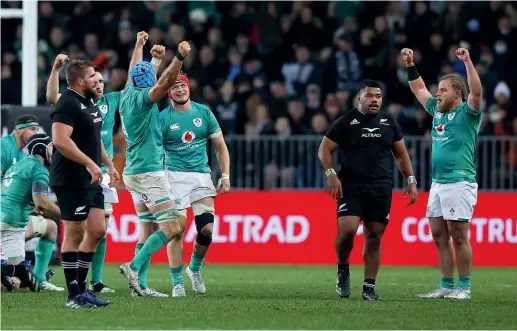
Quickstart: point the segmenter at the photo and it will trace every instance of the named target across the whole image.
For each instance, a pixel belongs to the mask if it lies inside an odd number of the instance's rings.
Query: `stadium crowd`
[[[285,136],[315,134],[321,136],[336,117],[354,107],[359,83],[366,78],[380,80],[385,94],[383,108],[398,119],[404,134],[430,137],[431,118],[418,103],[410,91],[400,50],[407,45],[415,50],[415,61],[432,94],[436,92],[438,79],[442,75],[455,72],[465,75],[464,65],[454,55],[458,47],[468,48],[481,78],[484,90],[484,113],[481,135],[517,135],[517,108],[510,93],[517,89],[517,63],[513,60],[517,55],[517,7],[515,3],[502,1],[482,2],[354,2],[350,1],[334,2],[168,2],[156,1],[134,2],[39,2],[38,101],[45,105],[45,87],[55,56],[64,52],[72,58],[86,58],[103,68],[107,92],[123,89],[136,32],[143,30],[150,34],[144,53],[150,61],[150,46],[163,43],[168,49],[164,68],[172,59],[180,40],[188,40],[194,49],[183,65],[191,82],[192,100],[209,105],[218,119],[225,135],[239,134],[248,136],[273,135]],[[21,47],[22,29],[20,20],[2,20],[2,31],[14,31],[9,34],[2,33],[2,104],[21,104]],[[21,7],[21,1],[2,2],[3,7]],[[280,178],[279,169],[266,169],[264,176],[270,173]],[[283,185],[296,185],[287,179]],[[285,178],[294,178],[291,172]]]

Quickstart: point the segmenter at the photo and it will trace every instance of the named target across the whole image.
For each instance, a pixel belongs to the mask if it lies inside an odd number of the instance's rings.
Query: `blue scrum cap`
[[[144,61],[141,61],[131,68],[130,73],[131,79],[134,86],[140,88],[146,88],[154,86],[156,81],[155,74],[155,70],[153,66],[148,62]]]

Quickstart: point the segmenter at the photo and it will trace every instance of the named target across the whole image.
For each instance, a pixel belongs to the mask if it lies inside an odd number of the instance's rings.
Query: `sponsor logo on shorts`
[[[347,203],[344,203],[340,205],[338,209],[338,212],[347,211],[346,204]]]
[[[183,133],[182,138],[183,143],[190,143],[195,139],[195,135],[194,132],[190,131],[187,131]]]
[[[196,127],[200,127],[202,124],[202,119],[200,118],[196,118],[192,120],[194,121],[193,122]]]
[[[147,195],[143,194],[141,194],[143,200],[147,202],[148,200],[149,202],[149,199]]]
[[[390,216],[389,212],[386,217],[386,219],[388,219],[389,221]]]
[[[85,206],[80,206],[75,209],[75,215],[85,215],[86,213],[87,212],[83,210],[87,207]]]

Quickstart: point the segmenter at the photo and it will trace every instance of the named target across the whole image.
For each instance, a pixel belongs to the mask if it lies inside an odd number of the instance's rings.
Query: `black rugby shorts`
[[[387,224],[389,220],[389,216],[391,207],[392,195],[392,186],[389,184],[381,184],[347,183],[342,181],[343,198],[338,198],[337,211],[337,217],[348,216],[359,216],[363,222],[377,222]]]
[[[56,186],[52,187],[56,195],[61,212],[62,220],[69,221],[83,221],[87,219],[91,208],[95,208],[104,209],[104,196],[102,192],[102,187],[98,185],[86,187],[81,187],[66,185],[61,186]]]

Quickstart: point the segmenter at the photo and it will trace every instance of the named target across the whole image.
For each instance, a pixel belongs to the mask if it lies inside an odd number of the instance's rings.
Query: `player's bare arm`
[[[157,75],[162,61],[165,55],[165,51],[166,51],[165,47],[161,45],[154,45],[151,50],[150,52],[153,58],[152,57],[151,63],[153,66],[155,70],[155,71]]]
[[[415,203],[418,197],[417,184],[416,180],[412,166],[411,160],[408,153],[403,139],[393,143],[392,149],[395,159],[397,165],[399,169],[404,176],[407,180],[408,184],[405,192],[404,199],[410,194],[411,198],[407,205]]]
[[[99,166],[91,159],[80,150],[71,138],[73,127],[59,122],[54,122],[52,125],[52,141],[55,148],[66,158],[76,163],[84,165],[92,176],[92,184],[99,183],[102,179],[102,172]]]
[[[131,58],[130,63],[128,70],[128,75],[126,83],[126,85],[130,83],[131,79],[129,73],[132,67],[134,66],[143,59],[143,48],[148,38],[148,34],[143,31],[139,31],[141,32],[138,32],[134,50]]]
[[[49,200],[48,195],[44,194],[33,194],[33,199],[36,209],[40,212],[46,217],[54,218],[57,219],[61,219],[61,215],[59,207],[56,204]]]
[[[328,188],[329,194],[332,198],[337,199],[343,196],[341,182],[332,166],[332,154],[339,146],[337,143],[326,137],[324,137],[320,145],[318,152],[318,156],[320,160],[321,164],[325,170],[325,173],[328,179]]]
[[[182,41],[178,47],[178,52],[169,66],[165,70],[160,77],[155,85],[151,89],[149,92],[149,98],[151,102],[156,103],[160,100],[175,83],[181,70],[184,58],[189,54],[191,48],[188,42]]]
[[[218,182],[216,189],[222,194],[227,193],[230,189],[230,179],[229,175],[230,171],[230,161],[229,152],[226,144],[221,130],[220,129],[211,136],[216,156],[222,173],[221,177]]]
[[[61,95],[59,92],[59,71],[61,68],[69,59],[68,55],[64,54],[58,54],[56,57],[47,85],[46,95],[46,99],[49,104],[55,105],[59,99]]]
[[[114,165],[106,151],[106,150],[103,143],[101,141],[101,162],[105,165],[106,165],[108,175],[110,176],[110,180],[109,187],[113,187],[117,185],[120,179],[120,177]]]
[[[409,85],[411,90],[418,100],[423,107],[425,108],[428,101],[432,96],[426,87],[425,83],[416,70],[415,65],[413,61],[413,50],[407,48],[403,48],[401,53],[408,69],[408,75]]]
[[[467,79],[469,90],[467,101],[469,108],[476,111],[480,111],[482,102],[482,87],[481,83],[480,78],[470,57],[469,51],[464,48],[459,48],[456,52],[456,56],[465,63],[467,74]]]

